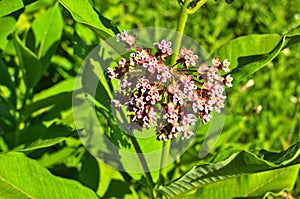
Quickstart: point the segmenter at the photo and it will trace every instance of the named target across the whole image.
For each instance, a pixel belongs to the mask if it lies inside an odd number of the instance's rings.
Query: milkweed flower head
[[[116,36],[118,42],[124,43],[125,47],[129,52],[128,55],[124,55],[113,68],[107,68],[106,75],[109,81],[119,78],[119,84],[120,88],[116,93],[115,99],[112,100],[112,105],[117,108],[124,107],[126,108],[128,120],[134,125],[134,129],[140,129],[144,128],[148,129],[152,126],[156,127],[157,140],[166,140],[174,138],[180,135],[182,139],[187,139],[194,135],[192,128],[199,120],[204,124],[211,120],[213,111],[220,113],[225,105],[226,96],[224,95],[225,87],[232,87],[232,83],[233,79],[229,73],[224,77],[221,75],[230,72],[230,62],[226,59],[220,62],[220,57],[213,58],[210,64],[206,62],[198,65],[198,57],[193,48],[188,48],[182,47],[178,55],[173,54],[172,43],[164,39],[153,44],[153,48],[143,48],[136,46],[136,35],[130,35],[124,30]],[[175,63],[170,63],[171,56],[177,56]]]

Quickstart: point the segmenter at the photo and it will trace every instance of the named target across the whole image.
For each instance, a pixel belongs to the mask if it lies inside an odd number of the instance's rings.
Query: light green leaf
[[[17,199],[30,198],[41,198],[62,199],[60,198],[69,199],[75,199],[73,198],[84,199],[88,198],[91,199],[98,199],[97,195],[91,190],[81,185],[80,183],[73,180],[66,179],[52,175],[49,171],[41,166],[35,161],[28,158],[22,153],[11,152],[11,153],[0,155],[0,192],[1,198],[6,199],[19,198]]]
[[[49,61],[51,57],[55,52],[58,45],[59,40],[61,39],[63,27],[63,19],[57,3],[56,5],[52,7],[43,13],[38,16],[34,21],[32,25],[32,29],[35,37],[35,45],[37,49],[38,47],[37,57],[38,59],[42,59],[45,66],[45,64],[49,64]]]
[[[234,154],[227,159],[218,163],[214,164],[209,164],[196,166],[189,171],[179,179],[172,183],[168,186],[164,187],[160,187],[160,189],[167,198],[175,198],[181,196],[186,193],[200,188],[206,185],[223,181],[230,179],[257,173],[265,171],[273,170],[285,167],[296,164],[299,164],[300,160],[300,142],[291,147],[286,151],[280,154],[272,153],[264,151],[264,152],[258,155],[258,156],[252,153],[244,151]],[[262,156],[265,158],[260,158]],[[226,186],[227,188],[231,187]],[[243,186],[242,184],[239,186]]]
[[[210,184],[198,189],[196,193],[186,195],[180,198],[188,199],[209,198],[216,198],[220,199],[235,198],[235,199],[240,198],[258,198],[262,199],[266,192],[273,191],[292,190],[294,185],[297,178],[297,174],[299,170],[299,165],[295,165],[289,167],[268,171],[230,179]]]
[[[110,37],[113,35],[113,31],[112,31],[105,26],[102,23],[98,14],[88,0],[81,0],[77,1],[69,0],[58,0],[71,14],[76,21],[87,25],[93,29],[95,29],[98,31],[99,35],[102,39],[105,39]]]
[[[73,134],[68,128],[62,125],[53,124],[49,127],[47,128],[41,124],[36,124],[38,125],[33,125],[27,128],[21,135],[21,139],[22,143],[19,143],[21,144],[12,150],[17,151],[28,151],[47,147],[52,146],[66,139]]]
[[[241,37],[233,40],[224,46],[219,49],[215,54],[221,56],[222,59],[228,59],[231,63],[230,68],[234,70],[231,73],[233,77],[235,83],[236,83],[256,72],[265,66],[269,63],[284,49],[295,44],[300,43],[300,34],[290,35],[284,35],[281,37],[277,35],[271,35],[250,35]]]
[[[241,57],[251,56],[256,55],[260,55],[268,53],[274,49],[281,38],[281,36],[276,34],[254,34],[252,35],[242,36],[232,40],[228,43],[223,46],[214,53],[214,56],[220,56],[222,60],[224,59],[228,59],[231,63],[230,67],[231,69],[232,70],[236,68],[240,65],[238,59]]]
[[[23,1],[21,0],[1,0],[0,3],[0,17],[7,15],[11,13],[24,7]]]
[[[16,22],[16,20],[12,17],[2,17],[4,18],[0,18],[0,25],[1,29],[0,34],[0,49],[4,50],[8,42],[8,41],[7,37],[11,34],[12,34],[15,28]],[[1,4],[1,0],[0,3]],[[0,6],[1,8],[1,5]]]
[[[42,64],[35,54],[32,52],[22,43],[17,35],[15,35],[14,39],[14,43],[19,60],[19,64],[22,70],[25,80],[26,85],[28,88],[32,88],[36,86],[42,76],[44,71],[43,68]]]

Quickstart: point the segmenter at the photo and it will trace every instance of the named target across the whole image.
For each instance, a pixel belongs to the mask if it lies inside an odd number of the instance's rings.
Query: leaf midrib
[[[30,195],[20,188],[6,179],[4,177],[0,176],[0,180],[12,187],[18,191],[22,194],[29,198],[35,199],[34,198],[34,197]]]

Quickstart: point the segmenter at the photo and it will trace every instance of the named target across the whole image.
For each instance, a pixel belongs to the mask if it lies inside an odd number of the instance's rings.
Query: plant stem
[[[166,179],[167,173],[167,168],[168,158],[170,150],[170,146],[171,146],[170,140],[163,142],[162,156],[161,159],[161,163],[160,168],[161,168],[160,172],[160,176],[164,178],[165,179]]]
[[[182,41],[182,37],[185,27],[188,17],[188,11],[187,13],[188,7],[188,6],[190,2],[189,0],[186,0],[183,5],[182,10],[181,8],[181,13],[180,18],[178,23],[177,32],[178,32],[176,36],[176,41],[174,45],[174,54],[172,58],[171,64],[174,65],[176,62],[176,57],[178,53],[179,55],[180,46]]]
[[[190,0],[185,0],[181,9],[181,13],[178,24],[177,31],[176,40],[174,44],[174,53],[171,61],[171,65],[174,65],[174,68],[176,68],[176,58],[179,53],[183,35],[187,20],[189,15],[194,13],[204,5],[207,1],[208,0],[200,0],[196,5],[196,6],[190,9],[188,8],[191,2]],[[170,141],[166,141],[165,143],[164,141],[163,147],[161,161],[160,179],[159,182],[161,182],[161,180],[162,176],[165,180],[166,179],[167,173],[167,167],[166,167],[168,160],[168,156],[170,151],[170,147],[171,145]]]
[[[152,177],[150,173],[149,168],[146,161],[144,156],[143,155],[142,151],[135,137],[130,135],[130,139],[134,147],[140,162],[143,169],[146,180],[148,185],[147,187],[150,199],[154,199],[153,189],[154,185],[154,183]]]

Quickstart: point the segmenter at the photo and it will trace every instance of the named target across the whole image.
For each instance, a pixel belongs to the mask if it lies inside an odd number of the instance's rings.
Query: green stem
[[[185,0],[183,5],[181,9],[181,13],[178,24],[177,31],[176,40],[174,44],[174,49],[173,47],[174,54],[171,61],[171,65],[174,65],[174,68],[176,68],[176,58],[179,53],[183,35],[187,20],[189,15],[193,14],[203,6],[207,1],[208,0],[200,0],[195,7],[194,7],[190,9],[188,8],[191,2],[190,0]],[[168,142],[164,142],[163,147],[161,161],[160,179],[159,182],[163,181],[162,180],[161,178],[162,178],[166,179],[167,175],[167,167],[166,167],[171,144],[170,141],[166,141]]]
[[[182,10],[181,8],[181,13],[180,18],[178,23],[176,41],[174,45],[174,55],[173,55],[171,64],[174,65],[176,62],[176,58],[179,53],[181,42],[182,42],[182,38],[185,27],[188,17],[188,12],[187,12],[190,1],[188,0],[186,0],[183,5]]]
[[[152,177],[150,173],[150,171],[144,156],[140,147],[137,141],[134,136],[129,136],[132,143],[134,147],[140,162],[143,169],[148,186],[147,187],[150,199],[154,199],[155,198],[153,193],[154,183]]]
[[[190,9],[187,10],[188,15],[189,14],[193,14],[203,6],[207,1],[208,0],[202,0],[198,2],[197,2],[196,6],[194,8]]]
[[[164,178],[164,180],[166,180],[167,174],[167,168],[168,158],[170,150],[170,144],[171,146],[170,140],[163,142],[162,154],[161,161],[160,169],[161,168],[160,172],[160,176]]]

